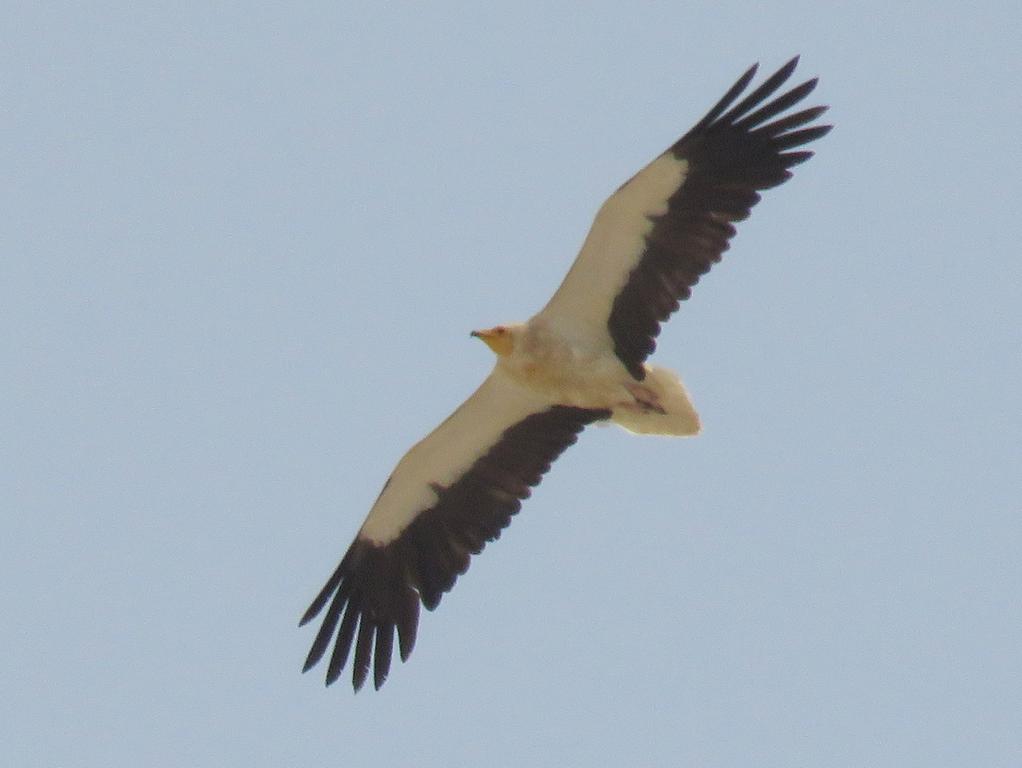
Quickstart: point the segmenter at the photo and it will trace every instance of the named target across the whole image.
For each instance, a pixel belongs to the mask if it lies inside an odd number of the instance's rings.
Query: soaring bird
[[[633,433],[685,436],[698,434],[701,422],[677,374],[647,363],[662,323],[690,296],[691,289],[728,248],[735,222],[745,219],[763,191],[789,180],[792,168],[814,154],[800,148],[828,133],[830,125],[811,125],[827,108],[822,105],[784,114],[816,88],[813,78],[771,99],[795,71],[797,56],[743,97],[758,68],[751,66],[691,130],[613,193],[600,208],[574,264],[546,306],[530,320],[471,332],[497,354],[496,365],[480,386],[454,413],[401,458],[342,560],[300,621],[302,626],[326,610],[302,671],[310,669],[332,648],[326,674],[327,685],[338,679],[354,646],[352,678],[356,692],[365,683],[371,666],[377,690],[389,674],[396,631],[401,660],[406,661],[416,641],[420,603],[432,611],[487,542],[495,540],[551,465],[588,424],[608,420]]]

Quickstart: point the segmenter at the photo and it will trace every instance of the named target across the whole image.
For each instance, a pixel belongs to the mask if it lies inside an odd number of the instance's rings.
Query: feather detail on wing
[[[333,643],[326,679],[328,685],[338,678],[354,645],[353,684],[357,691],[365,681],[372,665],[376,689],[381,686],[389,671],[396,628],[402,661],[411,653],[416,637],[420,601],[431,611],[488,541],[495,541],[555,459],[574,441],[586,424],[609,417],[609,412],[554,405],[519,386],[497,368],[472,396],[442,424],[401,459],[341,563],[300,621],[305,624],[327,608],[303,669],[314,667]]]
[[[735,231],[733,223],[746,218],[760,197],[759,191],[779,185],[792,176],[789,169],[813,156],[811,151],[789,151],[826,135],[830,125],[805,126],[820,116],[827,107],[814,107],[773,119],[805,98],[816,86],[815,78],[767,101],[789,79],[797,63],[797,56],[732,107],[755,76],[756,65],[747,71],[700,122],[671,147],[622,186],[602,206],[576,260],[562,284],[540,314],[564,332],[604,341],[638,380],[645,378],[644,360],[653,352],[660,326],[690,294],[691,288],[721,257]]]

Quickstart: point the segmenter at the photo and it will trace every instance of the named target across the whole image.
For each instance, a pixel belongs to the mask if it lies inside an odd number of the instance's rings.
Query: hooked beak
[[[495,329],[490,329],[486,330],[471,331],[470,336],[482,340],[495,353],[499,355],[505,355],[510,353],[511,349],[511,341],[507,334],[501,334]]]

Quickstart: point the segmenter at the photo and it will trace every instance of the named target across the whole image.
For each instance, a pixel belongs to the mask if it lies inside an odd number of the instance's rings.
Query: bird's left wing
[[[325,617],[306,660],[305,671],[317,663],[333,643],[326,679],[328,685],[339,677],[354,643],[353,682],[356,691],[363,685],[372,664],[376,689],[388,676],[396,628],[401,659],[406,660],[415,642],[420,602],[431,611],[488,541],[495,540],[556,458],[577,439],[578,434],[588,423],[609,417],[609,412],[555,405],[515,383],[498,367],[463,405],[401,459],[340,564],[299,623],[305,624],[326,608]]]
[[[813,91],[817,80],[811,79],[770,100],[796,68],[796,57],[735,104],[757,71],[754,65],[688,133],[616,191],[601,207],[576,261],[540,316],[568,335],[591,338],[611,349],[637,380],[645,377],[643,362],[654,349],[661,323],[676,310],[702,275],[720,259],[735,231],[733,223],[746,218],[760,197],[759,191],[779,185],[792,176],[789,169],[811,157],[812,151],[794,150],[826,134],[831,126],[809,125],[827,108],[815,107],[778,117]]]

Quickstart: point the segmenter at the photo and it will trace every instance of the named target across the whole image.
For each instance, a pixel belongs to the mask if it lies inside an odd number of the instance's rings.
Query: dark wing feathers
[[[732,223],[746,218],[760,198],[759,191],[779,185],[791,177],[791,168],[813,156],[811,151],[787,151],[820,138],[830,130],[830,125],[803,127],[820,117],[827,107],[814,107],[767,122],[803,99],[817,86],[814,78],[765,103],[789,78],[799,59],[794,58],[731,108],[752,80],[757,67],[750,68],[700,122],[668,150],[677,158],[687,160],[688,168],[683,184],[669,199],[667,212],[655,219],[653,228],[646,236],[646,249],[612,306],[607,325],[618,356],[637,380],[645,377],[643,362],[653,351],[660,326],[690,294],[692,286],[721,258],[736,230]]]
[[[357,691],[372,672],[376,689],[388,677],[396,630],[400,657],[406,661],[415,644],[420,603],[432,611],[487,542],[495,540],[554,461],[590,422],[610,417],[610,412],[555,406],[525,418],[503,432],[500,439],[456,481],[445,487],[433,485],[438,501],[415,517],[397,538],[382,546],[358,537],[300,621],[304,625],[325,610],[324,618],[306,659],[304,671],[318,663],[333,645],[325,678],[328,685],[338,679],[354,648],[351,677]],[[756,74],[756,66],[749,69],[687,134],[667,151],[688,163],[683,182],[667,201],[667,212],[654,218],[640,259],[613,302],[607,324],[618,356],[637,380],[645,377],[643,361],[653,351],[660,326],[690,294],[691,289],[722,255],[735,233],[734,223],[747,217],[763,191],[790,179],[792,167],[812,157],[810,151],[796,149],[826,134],[831,126],[810,126],[827,108],[813,107],[775,119],[814,90],[816,79],[807,81],[768,101],[792,75],[798,61],[796,57],[736,103]]]
[[[530,416],[504,431],[499,441],[458,480],[446,487],[434,486],[438,499],[435,505],[419,514],[395,540],[382,546],[360,538],[355,540],[332,576],[299,622],[306,624],[326,608],[325,616],[307,657],[303,672],[320,661],[333,642],[326,678],[327,685],[339,678],[354,645],[352,671],[354,689],[359,690],[372,670],[375,688],[379,689],[389,672],[396,629],[401,660],[406,660],[414,647],[420,602],[431,611],[469,565],[470,555],[479,553],[488,541],[495,541],[555,459],[577,439],[577,435],[588,423],[610,417],[608,411],[557,406]]]

